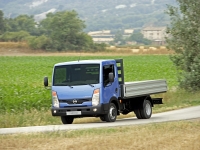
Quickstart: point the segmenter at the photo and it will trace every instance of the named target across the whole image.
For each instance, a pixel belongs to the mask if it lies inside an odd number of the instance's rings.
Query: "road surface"
[[[93,128],[113,127],[120,126],[127,126],[132,125],[145,124],[163,122],[173,121],[186,120],[191,119],[200,118],[200,106],[193,106],[195,107],[191,107],[173,111],[160,113],[156,114],[152,114],[152,117],[149,119],[138,119],[134,117],[133,118],[121,119],[115,121],[117,122],[109,123],[105,122],[93,123],[75,124],[63,125],[57,125],[37,126],[25,127],[9,128],[0,128],[0,134],[8,134],[25,133],[44,132],[58,131],[65,130],[65,131],[72,130],[84,129]]]

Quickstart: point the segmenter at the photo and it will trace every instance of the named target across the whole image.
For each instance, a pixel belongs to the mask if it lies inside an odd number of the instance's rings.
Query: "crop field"
[[[51,104],[50,101],[50,91],[43,88],[43,77],[47,75],[50,79],[53,66],[56,63],[65,61],[78,60],[78,57],[0,57],[0,71],[1,69],[0,78],[0,110],[4,112],[16,111],[29,110],[34,108],[39,110],[43,108],[49,108]],[[167,79],[169,86],[171,87],[176,85],[175,71],[168,57],[169,56],[131,56],[129,57],[124,57],[125,73],[125,81],[147,80],[152,79]],[[110,59],[113,57],[81,57],[81,59]]]
[[[52,69],[55,63],[67,61],[78,60],[80,56],[20,56],[16,57],[12,56],[0,56],[0,113],[0,127],[26,126],[33,125],[58,124],[58,120],[51,116],[50,112],[51,102],[50,91],[44,88],[43,83],[43,77],[48,75],[51,85],[51,77]],[[137,55],[132,56],[123,56],[119,57],[105,56],[81,56],[81,60],[88,59],[108,59],[123,58],[124,60],[125,81],[136,81],[143,80],[162,79],[166,79],[168,83],[169,89],[173,89],[177,86],[176,77],[176,72],[174,67],[172,63],[167,55]],[[178,99],[184,95],[181,93],[177,93],[174,95],[169,94],[164,96],[164,99],[167,103],[170,98],[174,96]],[[194,105],[198,103],[199,105],[198,94],[191,94],[195,97],[193,102],[185,105],[187,106]],[[165,111],[167,110],[164,106],[158,109],[154,108],[159,112],[163,107]],[[175,108],[171,107],[178,107],[176,106],[170,106],[170,110]],[[190,95],[186,94],[187,99]],[[169,103],[172,105],[175,103]]]

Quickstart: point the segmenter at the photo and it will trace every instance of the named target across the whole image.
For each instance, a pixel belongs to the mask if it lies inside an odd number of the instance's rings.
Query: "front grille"
[[[80,108],[82,109],[77,109],[73,110],[69,109],[63,110],[57,110],[61,113],[65,113],[71,111],[79,111],[90,112],[92,110],[88,109],[84,109]],[[65,108],[67,108],[66,106]]]
[[[63,100],[59,100],[60,103],[75,104],[81,104],[85,102],[92,101],[91,97],[90,99],[73,99]],[[75,102],[74,103],[74,101],[75,101]]]

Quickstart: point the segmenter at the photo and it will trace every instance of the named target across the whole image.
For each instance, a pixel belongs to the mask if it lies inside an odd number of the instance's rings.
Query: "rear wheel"
[[[117,111],[116,107],[114,103],[110,103],[109,110],[109,112],[105,115],[104,115],[106,123],[107,122],[115,122],[115,121],[117,117]]]
[[[70,116],[61,116],[61,120],[63,124],[72,124],[74,119],[74,117]]]
[[[142,119],[142,117],[140,113],[140,109],[135,109],[134,112],[136,116],[138,119]]]
[[[140,104],[137,109],[134,110],[135,113],[137,118],[140,119],[149,119],[151,117],[152,113],[152,106],[150,101],[148,100],[144,100],[143,103]]]
[[[152,113],[152,109],[151,102],[148,100],[144,100],[142,109],[140,111],[141,115],[143,119],[149,119],[151,117]]]

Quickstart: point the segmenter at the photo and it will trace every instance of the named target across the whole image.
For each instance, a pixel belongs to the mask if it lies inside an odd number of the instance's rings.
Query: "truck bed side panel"
[[[121,86],[121,92],[122,98],[136,97],[140,96],[153,94],[162,93],[167,91],[167,85],[166,80],[148,80],[146,81],[129,82],[127,82]]]

